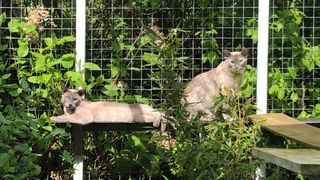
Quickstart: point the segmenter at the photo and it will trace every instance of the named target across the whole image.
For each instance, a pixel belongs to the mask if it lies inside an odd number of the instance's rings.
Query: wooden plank
[[[141,131],[152,130],[161,129],[159,128],[161,127],[157,128],[152,125],[152,123],[93,123],[83,126],[84,131],[129,131],[127,132],[136,131]]]
[[[285,168],[292,171],[306,175],[313,175],[320,174],[320,152],[319,150],[309,149],[290,149],[268,148],[254,148],[252,151],[253,155],[258,158],[273,163],[277,165]]]
[[[69,123],[71,124],[74,126],[82,126],[83,131],[129,131],[127,132],[136,131],[157,130],[160,130],[160,127],[155,127],[151,124],[153,123],[92,123],[84,125],[77,124],[73,123]],[[56,125],[57,127],[64,128],[68,123],[56,123]]]
[[[271,114],[255,115],[250,115],[249,118],[254,122],[262,123],[261,124],[262,128],[263,128],[276,134],[288,139],[293,140],[316,149],[320,150],[320,138],[315,138],[320,135],[320,129],[307,124],[285,115],[281,113],[269,113]]]

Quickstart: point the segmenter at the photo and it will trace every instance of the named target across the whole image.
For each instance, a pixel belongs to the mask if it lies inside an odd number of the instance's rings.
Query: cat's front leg
[[[63,114],[65,115],[57,116],[51,116],[50,118],[53,122],[58,123],[64,123],[68,122],[68,120],[67,115]]]
[[[63,115],[58,116],[54,116],[50,117],[51,120],[56,123],[63,123],[74,122],[76,119],[74,115],[63,114]]]

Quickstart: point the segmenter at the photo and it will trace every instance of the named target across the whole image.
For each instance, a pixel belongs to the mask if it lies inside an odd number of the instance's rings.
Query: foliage
[[[247,127],[243,124],[239,123],[222,122],[218,122],[208,125],[202,129],[196,122],[189,127],[192,133],[186,133],[177,139],[176,148],[173,153],[174,157],[172,172],[179,177],[191,179],[203,179],[207,177],[214,179],[249,179],[253,174],[257,162],[254,161],[251,156],[250,150],[257,142],[258,126]]]
[[[46,7],[51,7],[52,24],[44,22],[51,28],[42,30],[24,20],[14,18],[8,23],[5,14],[0,15],[0,24],[4,25],[0,48],[0,125],[3,130],[0,141],[3,145],[0,156],[0,172],[1,176],[24,178],[46,178],[52,169],[68,175],[73,159],[70,149],[70,137],[63,130],[53,126],[47,116],[62,113],[59,104],[59,91],[61,84],[73,87],[83,86],[89,93],[86,98],[92,100],[101,98],[122,102],[151,104],[163,112],[169,120],[168,136],[159,136],[153,132],[125,133],[114,132],[88,133],[86,141],[86,163],[86,167],[94,177],[105,178],[114,173],[142,170],[145,175],[199,179],[210,177],[225,179],[251,178],[255,163],[248,150],[259,141],[258,126],[246,124],[246,115],[254,113],[256,73],[255,62],[250,61],[238,96],[231,100],[222,96],[217,98],[215,111],[220,111],[221,103],[226,101],[232,105],[228,113],[239,119],[240,123],[217,122],[203,127],[197,120],[188,123],[186,110],[179,103],[186,82],[195,75],[217,65],[222,60],[220,50],[227,48],[253,47],[250,59],[254,60],[257,37],[256,1],[222,1],[188,0],[164,1],[155,0],[111,1],[93,0],[88,2],[87,15],[88,39],[87,45],[90,52],[85,72],[75,72],[75,59],[73,29],[75,12],[69,9],[75,1],[52,3],[45,1],[18,0],[11,3],[17,5],[42,4]],[[317,102],[320,96],[319,83],[315,80],[319,73],[319,42],[310,39],[319,36],[320,31],[315,28],[311,32],[308,28],[312,22],[308,18],[308,8],[302,9],[301,5],[309,3],[299,0],[291,0],[283,2],[275,2],[270,19],[270,33],[273,38],[270,42],[269,81],[269,109],[300,117],[320,117],[320,106]],[[31,9],[17,10],[11,16],[26,17]],[[174,145],[168,151],[160,142],[166,142],[167,138],[173,138]],[[56,31],[54,24],[63,29],[72,29],[68,33]],[[8,6],[8,2],[3,2],[4,7]],[[275,176],[280,176],[276,169]],[[245,36],[249,38],[232,38]]]
[[[70,142],[70,134],[67,134],[64,129],[58,128],[53,125],[47,115],[61,113],[59,100],[60,86],[67,83],[74,86],[80,86],[87,87],[82,77],[82,72],[74,72],[73,68],[75,63],[75,55],[72,51],[61,55],[56,55],[56,50],[63,46],[68,49],[70,43],[74,42],[75,38],[71,36],[65,36],[58,39],[54,33],[49,37],[44,37],[42,43],[39,38],[40,34],[35,25],[29,24],[22,20],[14,19],[8,22],[8,29],[11,34],[9,41],[10,45],[16,45],[17,49],[9,49],[5,46],[1,44],[1,49],[4,53],[1,57],[1,66],[0,93],[1,97],[0,106],[1,111],[0,116],[1,121],[0,125],[3,130],[0,140],[2,145],[1,154],[1,178],[18,179],[34,178],[48,175],[50,171],[55,171],[63,167],[67,170],[74,161],[70,156],[70,147],[62,150],[63,144]],[[64,160],[60,165],[60,168],[53,167],[59,157]],[[91,64],[87,64],[87,69],[93,70],[97,69],[95,65]],[[2,14],[0,18],[2,23],[6,22],[6,15]],[[43,168],[43,163],[47,164]]]
[[[0,142],[1,146],[0,151],[0,170],[1,178],[6,179],[24,179],[32,177],[36,177],[40,175],[42,170],[40,165],[41,159],[45,157],[51,145],[52,147],[54,140],[57,136],[61,138],[68,135],[63,129],[57,128],[53,129],[49,119],[44,115],[36,121],[34,119],[30,114],[26,113],[23,107],[13,107],[9,105],[4,108],[3,113],[0,113],[0,119],[1,135]]]

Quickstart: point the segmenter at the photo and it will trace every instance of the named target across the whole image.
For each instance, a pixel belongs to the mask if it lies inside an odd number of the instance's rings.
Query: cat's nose
[[[68,106],[69,108],[72,107],[72,104],[69,104]]]

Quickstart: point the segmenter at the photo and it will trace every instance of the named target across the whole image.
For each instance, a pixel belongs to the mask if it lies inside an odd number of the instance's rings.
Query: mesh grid
[[[297,117],[301,112],[305,111],[310,113],[319,102],[319,90],[316,89],[319,87],[319,66],[315,65],[317,59],[316,55],[319,42],[320,29],[318,28],[320,24],[319,19],[320,11],[317,10],[320,6],[315,0],[307,0],[292,2],[281,2],[273,0],[271,1],[270,14],[271,15],[270,22],[271,26],[276,28],[271,28],[269,42],[270,46],[269,49],[269,63],[272,67],[268,71],[277,74],[277,71],[284,75],[284,78],[280,81],[275,75],[269,84],[271,85],[278,84],[284,91],[286,99],[280,100],[276,97],[271,95],[268,101],[268,109],[272,112],[284,112],[292,116]],[[290,76],[290,71],[296,71],[296,76]],[[296,94],[298,99],[294,98],[292,94]],[[305,53],[310,50],[310,55]],[[305,65],[309,61],[311,65]],[[279,27],[283,24],[283,28]],[[311,68],[308,70],[308,66]]]
[[[106,78],[115,79],[112,75],[110,64],[117,63],[119,58],[122,59],[122,63],[128,64],[126,56],[129,51],[125,49],[119,52],[114,42],[121,41],[126,45],[130,45],[134,44],[144,31],[143,27],[156,28],[165,35],[168,34],[171,29],[180,28],[187,31],[178,35],[183,43],[178,52],[177,56],[187,56],[190,66],[183,75],[183,80],[187,82],[193,77],[198,74],[214,67],[221,61],[221,56],[220,52],[225,48],[231,50],[237,50],[244,46],[250,48],[251,52],[249,63],[254,64],[256,47],[250,37],[246,36],[246,31],[247,21],[253,18],[257,18],[258,5],[257,1],[210,1],[188,0],[166,1],[135,1],[135,4],[130,1],[118,0],[106,1],[92,0],[87,4],[88,9],[87,24],[88,28],[87,45],[87,60],[94,63],[99,64],[102,69],[99,73],[106,75]],[[155,66],[145,67],[146,62],[141,58],[145,52],[152,52],[152,49],[140,49],[132,51],[136,56],[130,59],[131,63],[125,70],[127,73],[119,78],[128,85],[126,93],[139,95],[149,98],[154,102],[162,101],[161,91],[149,76],[158,70]],[[250,28],[256,28],[254,22]],[[217,31],[215,35],[213,29]],[[210,60],[205,61],[205,57]],[[97,76],[96,72],[91,72]],[[152,2],[158,2],[153,5]]]
[[[101,67],[101,71],[86,72],[95,77],[103,75],[112,81],[119,79],[129,86],[125,90],[125,94],[140,95],[149,99],[156,103],[162,100],[162,91],[150,76],[159,69],[155,66],[144,66],[148,63],[142,58],[145,52],[153,52],[153,49],[136,49],[129,51],[131,45],[135,45],[145,30],[144,27],[155,27],[166,36],[171,29],[178,28],[187,31],[179,34],[182,44],[176,56],[188,56],[189,66],[182,78],[186,83],[193,77],[216,66],[221,60],[221,53],[224,48],[231,50],[239,49],[243,46],[250,48],[250,55],[249,64],[255,66],[256,58],[256,45],[247,33],[249,29],[257,30],[258,1],[241,1],[237,0],[219,1],[190,0],[162,1],[141,1],[113,0],[109,1],[95,0],[87,0],[87,45],[86,60],[97,64]],[[319,67],[316,63],[320,33],[319,29],[320,5],[314,0],[287,1],[281,2],[273,0],[270,4],[270,22],[271,28],[270,33],[269,61],[271,77],[269,87],[275,84],[283,84],[286,99],[280,100],[274,95],[269,95],[268,102],[268,110],[274,112],[285,112],[290,115],[297,116],[303,111],[311,112],[319,102]],[[59,38],[68,35],[75,35],[75,0],[71,1],[23,1],[13,0],[11,1],[1,1],[1,12],[6,12],[8,21],[13,18],[26,18],[28,7],[35,7],[41,3],[49,10],[53,24],[48,23],[40,33],[41,37],[48,37],[54,32]],[[0,39],[2,43],[7,41],[11,50],[16,48],[16,36],[9,33],[7,27],[2,26]],[[112,76],[113,66],[119,66],[122,73],[119,77]],[[274,78],[277,71],[285,75],[281,82]],[[294,28],[298,28],[297,37],[292,39],[293,32]],[[293,68],[296,72],[295,78],[288,75]],[[93,89],[99,94],[104,89],[101,87]],[[298,100],[289,98],[293,93],[297,94]],[[63,53],[64,49],[59,49],[54,53]],[[310,62],[309,68],[302,64]],[[299,21],[295,26],[289,23]],[[282,28],[278,27],[279,22],[283,24]],[[293,13],[301,13],[304,15],[297,15]],[[214,29],[216,33],[209,33]],[[301,51],[304,47],[308,50]],[[302,16],[301,20],[296,18]]]

